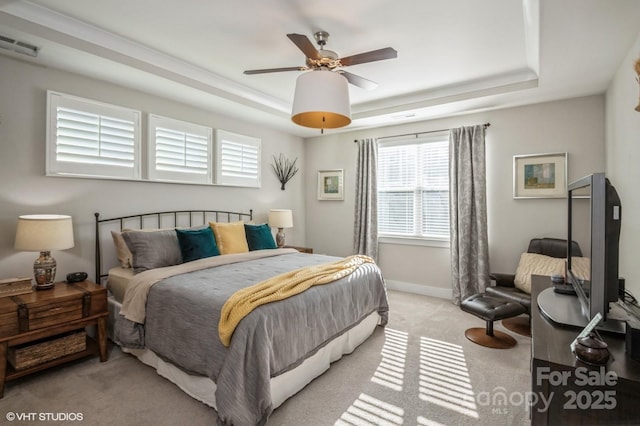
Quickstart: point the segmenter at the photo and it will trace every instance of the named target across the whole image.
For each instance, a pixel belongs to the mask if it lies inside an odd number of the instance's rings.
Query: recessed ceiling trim
[[[540,38],[539,30],[540,24],[540,9],[539,0],[523,0],[523,17],[524,27],[525,49],[526,58],[528,66],[539,76],[540,60],[539,52]]]
[[[316,131],[298,127],[290,121],[293,82],[284,77],[266,77],[254,83],[240,77],[242,62],[260,58],[259,64],[271,66],[271,55],[277,52],[294,66],[301,57],[268,30],[274,26],[291,26],[290,31],[307,32],[321,25],[342,38],[357,37],[356,45],[365,46],[387,40],[401,51],[398,60],[371,71],[371,77],[381,82],[381,90],[373,93],[352,91],[353,120],[350,125],[332,132],[351,131],[363,125],[374,127],[470,112],[479,104],[491,103],[501,108],[587,95],[603,93],[636,39],[640,2],[631,0],[620,3],[620,7],[611,8],[606,0],[590,0],[588,9],[580,6],[585,0],[491,0],[479,7],[473,0],[466,1],[482,14],[455,15],[455,7],[444,1],[435,8],[430,2],[419,2],[400,11],[383,5],[382,0],[374,2],[378,7],[358,3],[348,10],[332,10],[311,6],[292,9],[287,0],[268,3],[250,0],[255,12],[238,27],[228,20],[238,12],[232,2],[223,7],[190,0],[154,11],[135,7],[125,20],[119,15],[128,5],[124,0],[109,0],[98,10],[88,2],[45,0],[0,0],[0,32],[8,36],[41,47],[37,61],[1,48],[0,53],[34,65],[48,66],[152,94],[262,126],[276,128],[297,136],[316,136]],[[457,32],[444,43],[431,36],[451,30],[451,22],[460,22],[461,17],[472,33]],[[177,34],[160,32],[176,19],[181,32]],[[379,27],[393,10],[398,26]],[[378,25],[355,25],[353,20],[369,11],[366,22]],[[484,43],[476,45],[469,40],[473,36]],[[576,78],[578,69],[590,70]],[[357,72],[370,72],[364,64]],[[402,29],[417,27],[409,34]],[[430,25],[418,26],[425,19]],[[573,54],[567,62],[567,51]]]
[[[396,98],[393,106],[375,105],[371,103],[352,106],[352,116],[353,120],[380,115],[397,114],[402,112],[473,99],[538,87],[538,78],[530,71],[525,70],[519,73],[493,77],[464,84],[441,88],[431,91],[425,91],[409,96]]]
[[[275,115],[290,114],[290,103],[270,96],[237,83],[212,72],[141,44],[41,6],[26,2],[18,2],[3,6],[0,15],[17,18],[5,23],[24,31],[24,21],[36,25],[30,25],[28,31],[33,32],[38,29],[38,36],[44,37],[54,42],[98,56],[109,59],[201,89],[205,88],[208,93],[223,97],[231,98],[238,102],[264,110],[271,110]]]

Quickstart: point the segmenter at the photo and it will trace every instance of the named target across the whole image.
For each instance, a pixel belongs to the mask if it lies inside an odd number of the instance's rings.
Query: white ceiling
[[[348,71],[379,83],[373,92],[350,86],[353,122],[350,126],[333,132],[422,120],[448,115],[603,93],[620,63],[639,34],[640,0],[401,0],[325,0],[312,3],[304,0],[188,0],[172,1],[142,0],[0,0],[0,34],[36,45],[41,49],[35,60],[0,48],[0,53],[46,65],[85,74],[247,120],[258,122],[301,136],[317,136],[318,131],[297,126],[289,120],[297,71],[245,76],[244,69],[273,68],[304,65],[304,54],[286,37],[287,33],[305,34],[313,41],[313,32],[323,30],[331,33],[326,47],[343,57],[389,46],[397,49],[399,58],[347,67]],[[630,79],[635,74],[630,63]]]

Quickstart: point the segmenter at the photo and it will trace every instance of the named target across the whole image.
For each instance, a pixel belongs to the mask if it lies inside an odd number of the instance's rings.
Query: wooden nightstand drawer
[[[40,306],[27,306],[26,310],[28,318],[27,327],[29,331],[60,324],[83,318],[83,299],[79,296],[74,299],[51,303]]]
[[[107,289],[88,281],[84,281],[68,285],[82,292],[86,295],[88,292],[90,295],[90,304],[83,305],[83,308],[88,309],[83,312],[83,317],[96,315],[108,311],[107,300]]]
[[[0,298],[0,338],[8,336],[12,336],[19,333],[18,312],[18,307],[11,297]]]
[[[14,305],[13,310],[17,318],[20,333],[37,330],[66,323],[99,314],[107,311],[107,298],[106,289],[89,282],[70,284],[59,283],[53,289],[34,292],[10,297]],[[4,307],[10,312],[10,307]],[[4,313],[0,309],[0,315]]]
[[[17,311],[12,312],[4,313],[0,313],[0,337],[11,336],[18,334],[19,330]]]

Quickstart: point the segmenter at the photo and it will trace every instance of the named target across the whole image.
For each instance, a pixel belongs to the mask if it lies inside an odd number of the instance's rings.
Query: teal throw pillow
[[[176,229],[176,232],[178,239],[183,260],[183,262],[187,262],[200,259],[219,255],[220,253],[216,244],[214,235],[212,230],[209,226],[201,229]]]
[[[245,232],[248,246],[250,251],[265,249],[276,249],[277,247],[270,228],[267,224],[257,225],[244,224]]]

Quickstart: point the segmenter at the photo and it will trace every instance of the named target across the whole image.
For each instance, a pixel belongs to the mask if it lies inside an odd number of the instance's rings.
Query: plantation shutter
[[[47,91],[47,152],[46,175],[84,176],[127,179],[140,179],[140,112],[133,110],[54,92]]]
[[[261,140],[257,138],[241,135],[222,130],[217,130],[217,158],[216,183],[223,185],[254,187],[260,187],[261,182],[260,178],[261,170]]]
[[[148,179],[155,180],[190,183],[211,183],[212,179],[211,155],[212,147],[212,128],[159,116],[149,115],[149,122]]]
[[[428,137],[406,139],[401,138],[381,143],[378,152],[378,230],[380,235],[406,237],[445,239],[449,238],[449,187],[448,164],[448,136],[439,134]]]

